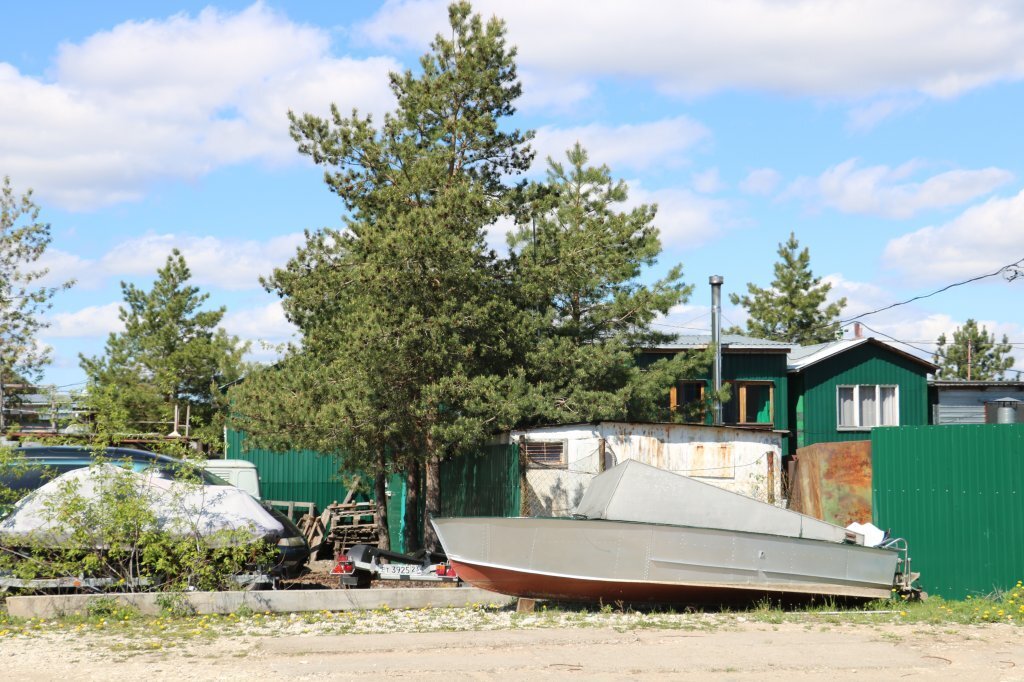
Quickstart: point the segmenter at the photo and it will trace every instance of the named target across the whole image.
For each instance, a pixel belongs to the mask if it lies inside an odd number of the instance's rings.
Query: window
[[[537,465],[541,467],[566,467],[565,448],[565,440],[553,441],[535,441],[527,440],[522,442],[522,448],[531,465]]]
[[[898,397],[898,387],[885,385],[853,385],[853,386],[837,386],[837,423],[839,429],[867,430],[876,426],[894,426],[899,424]]]
[[[694,422],[704,422],[706,413],[706,407],[704,403],[705,389],[705,381],[684,381],[671,388],[670,393],[670,411],[683,413],[685,421]]]
[[[723,407],[723,420],[728,423],[733,423],[745,425],[770,426],[774,425],[774,386],[772,382],[750,382],[736,381],[731,383],[732,387],[732,397]]]

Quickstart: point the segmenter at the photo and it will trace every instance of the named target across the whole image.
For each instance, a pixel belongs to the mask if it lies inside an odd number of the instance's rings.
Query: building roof
[[[753,350],[772,353],[779,353],[788,351],[792,348],[793,344],[734,334],[721,334],[721,343],[724,351],[732,350],[747,351]],[[675,340],[652,347],[651,350],[703,350],[712,344],[712,337],[709,333],[701,335],[677,335]]]
[[[945,380],[933,379],[928,382],[929,386],[941,389],[962,390],[997,389],[1012,389],[1019,390],[1024,389],[1024,380],[973,380],[951,379]]]
[[[938,366],[929,361],[901,350],[890,344],[873,338],[863,338],[845,339],[819,344],[804,346],[799,346],[790,351],[787,357],[787,369],[791,372],[798,372],[810,366],[861,345],[868,344],[878,346],[921,365],[925,367],[930,371],[934,371]]]

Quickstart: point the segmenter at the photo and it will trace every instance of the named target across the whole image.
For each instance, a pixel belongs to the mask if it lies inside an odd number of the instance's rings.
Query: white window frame
[[[890,384],[842,384],[836,386],[836,415],[837,431],[869,431],[873,428],[880,427],[899,426],[900,422],[899,397],[899,386]],[[860,396],[862,388],[870,388],[874,389],[875,425],[861,425]],[[881,392],[882,388],[892,388],[894,393],[895,407],[895,422],[890,424],[882,424],[882,407]],[[842,405],[840,395],[841,389],[852,389],[853,395],[853,416],[855,424],[842,424]]]

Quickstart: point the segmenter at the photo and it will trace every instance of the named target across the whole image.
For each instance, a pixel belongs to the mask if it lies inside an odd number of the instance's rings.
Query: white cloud
[[[929,226],[889,241],[884,250],[883,259],[888,266],[923,281],[939,281],[988,273],[1024,257],[1024,190],[1013,197],[992,199],[968,209],[951,221],[937,226]]]
[[[776,170],[769,168],[760,168],[752,171],[741,181],[739,187],[745,193],[755,195],[766,196],[772,194],[776,189],[781,181],[781,176]]]
[[[691,177],[692,183],[695,190],[703,194],[715,193],[721,190],[723,186],[718,169],[712,168],[705,171],[693,173]]]
[[[248,309],[233,311],[226,314],[221,325],[229,333],[238,336],[243,339],[254,341],[254,350],[259,350],[255,347],[260,341],[270,343],[281,343],[292,339],[298,330],[286,319],[280,300],[276,300],[266,305]]]
[[[914,160],[895,167],[883,165],[859,167],[857,159],[850,159],[829,168],[816,178],[799,178],[786,191],[786,196],[804,196],[845,213],[872,215],[895,219],[909,218],[923,211],[957,206],[989,193],[1013,180],[1013,174],[1006,170],[993,167],[975,170],[953,170],[936,174],[917,182],[911,179],[926,166],[923,162]]]
[[[885,119],[910,112],[923,104],[923,99],[919,97],[904,97],[900,98],[883,98],[855,108],[848,113],[847,126],[850,130],[857,132],[866,132],[872,129]]]
[[[394,60],[383,58],[356,60],[331,56],[329,34],[322,29],[296,24],[259,2],[234,15],[209,8],[194,16],[179,14],[164,20],[130,21],[91,36],[80,43],[61,45],[48,80],[23,75],[0,61],[0,156],[6,161],[4,170],[24,185],[33,186],[45,200],[76,210],[140,199],[155,181],[197,178],[219,166],[246,161],[287,162],[299,158],[287,131],[287,109],[324,114],[332,100],[345,112],[354,107],[379,113],[392,106],[385,73],[398,67]]]
[[[75,278],[79,288],[94,289],[103,286],[108,279],[137,278],[155,278],[157,270],[163,267],[173,248],[179,248],[192,273],[192,283],[204,287],[215,287],[228,290],[258,289],[260,276],[269,276],[276,267],[282,267],[304,241],[304,236],[299,232],[272,238],[266,241],[244,240],[151,233],[116,245],[99,259],[87,259],[56,249],[49,249],[42,260],[42,265],[51,269],[46,281],[50,284]]]
[[[734,221],[729,217],[730,208],[727,202],[699,195],[685,189],[671,188],[648,190],[635,180],[629,182],[629,197],[628,206],[656,203],[659,207],[654,223],[660,230],[661,241],[664,248],[693,248],[718,238]]]
[[[485,16],[496,15],[508,21],[510,41],[519,47],[522,67],[564,80],[594,80],[606,76],[648,79],[663,90],[693,94],[726,89],[751,88],[789,94],[846,98],[910,93],[939,98],[951,97],[994,82],[1019,80],[1024,74],[1024,6],[995,0],[908,0],[897,4],[883,0],[838,0],[826,3],[747,0],[725,3],[667,0],[625,3],[608,0],[565,0],[561,2],[478,0],[473,7]],[[360,29],[367,40],[378,44],[423,49],[446,22],[445,0],[391,0]]]
[[[50,326],[41,334],[47,338],[102,338],[113,332],[120,332],[125,328],[119,317],[121,304],[116,302],[95,306],[89,306],[75,312],[59,312],[51,314],[48,319]]]
[[[863,324],[862,335],[891,343],[910,353],[931,361],[939,334],[945,334],[949,339],[958,327],[962,326],[966,319],[958,319],[944,312],[932,312],[919,303],[909,303],[866,316],[859,321]],[[830,296],[831,301],[841,296],[847,298],[848,304],[841,315],[842,319],[848,319],[886,307],[900,299],[891,288],[872,283],[848,280],[839,274],[831,274],[823,278],[833,286]],[[1000,339],[1004,333],[1012,339],[1024,338],[1024,327],[1020,323],[991,320],[979,320],[979,325],[983,325]],[[852,337],[854,332],[851,324],[845,331],[847,337]]]
[[[542,127],[538,129],[533,146],[537,153],[536,169],[546,168],[544,161],[548,156],[559,162],[565,161],[565,152],[578,141],[588,152],[591,164],[608,165],[616,175],[621,169],[644,170],[659,166],[672,167],[686,164],[685,154],[698,144],[710,138],[710,131],[703,125],[685,116],[645,123],[613,126],[594,124],[573,128]]]

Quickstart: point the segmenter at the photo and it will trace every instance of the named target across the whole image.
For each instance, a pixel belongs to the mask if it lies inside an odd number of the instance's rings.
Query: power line
[[[953,288],[984,279],[1006,273],[1008,281],[1012,281],[1024,275],[1024,258],[1003,266],[993,272],[950,284],[930,293],[916,296],[901,302],[894,303],[884,307],[857,315],[841,322],[844,325],[864,317],[878,313],[941,293]]]
[[[861,322],[862,326],[870,331],[894,342],[908,347],[936,358],[945,360],[949,357],[944,353],[937,351],[932,352],[914,345],[916,343],[931,343],[929,342],[910,342],[898,339],[871,327],[865,323]],[[1024,375],[1024,370],[1019,369],[1007,368],[1003,372],[1014,372],[1019,376]]]

